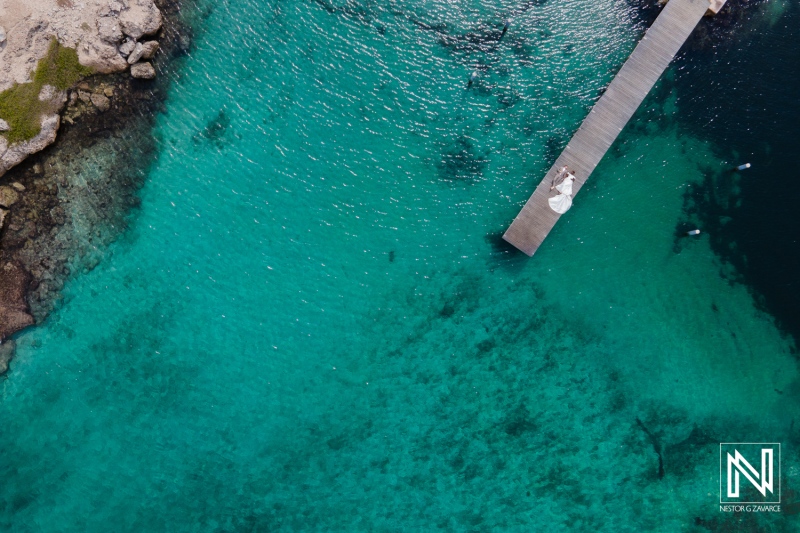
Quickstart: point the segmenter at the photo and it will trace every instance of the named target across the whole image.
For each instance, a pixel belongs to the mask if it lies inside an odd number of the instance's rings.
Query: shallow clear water
[[[687,191],[727,165],[710,142],[679,127],[676,95],[653,94],[533,260],[500,245],[499,236],[644,30],[635,11],[613,0],[533,3],[524,11],[511,2],[468,4],[433,2],[364,3],[233,1],[210,9],[201,41],[175,72],[166,111],[154,132],[160,147],[129,231],[109,249],[99,266],[69,283],[64,303],[44,325],[18,336],[19,351],[1,391],[0,528],[11,531],[241,531],[545,530],[614,531],[731,529],[731,517],[718,513],[719,441],[784,441],[784,488],[800,482],[793,440],[800,391],[793,345],[743,285],[728,282],[707,238],[675,239]],[[759,515],[744,525],[792,529],[791,518]],[[502,18],[516,12],[512,30],[496,45]],[[650,431],[661,447],[666,475],[660,478]],[[464,86],[477,64],[482,74],[470,91]]]

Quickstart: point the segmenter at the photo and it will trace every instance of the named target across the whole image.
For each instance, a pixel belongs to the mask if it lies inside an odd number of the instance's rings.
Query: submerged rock
[[[187,52],[191,49],[192,45],[192,40],[190,36],[185,34],[178,35],[178,48],[183,52]]]
[[[15,204],[19,199],[19,194],[14,188],[6,186],[0,186],[0,207],[8,208]]]
[[[4,374],[8,369],[8,364],[12,358],[14,354],[16,346],[14,341],[9,340],[0,344],[0,375]]]
[[[155,78],[156,73],[152,65],[148,62],[140,62],[131,66],[131,74],[134,78],[143,79],[151,79]]]
[[[104,95],[105,94],[96,93],[92,94],[90,98],[92,103],[102,112],[107,111],[110,107],[110,102],[109,98]]]

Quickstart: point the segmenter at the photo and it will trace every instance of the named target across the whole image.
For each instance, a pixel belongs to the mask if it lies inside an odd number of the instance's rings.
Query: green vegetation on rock
[[[50,101],[40,101],[38,97],[44,85],[50,85],[61,91],[69,88],[82,78],[93,73],[92,69],[83,66],[79,63],[77,53],[74,49],[63,47],[53,37],[46,56],[39,61],[31,82],[14,85],[0,94],[0,117],[10,125],[10,131],[3,134],[10,144],[31,139],[41,131],[41,118],[44,114],[54,111],[54,103]]]

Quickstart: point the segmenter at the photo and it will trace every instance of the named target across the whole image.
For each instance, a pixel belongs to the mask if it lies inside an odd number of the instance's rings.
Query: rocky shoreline
[[[0,115],[0,132],[7,132],[0,136],[0,175],[26,158],[54,142],[59,125],[58,115],[66,102],[64,90],[74,82],[64,80],[65,73],[53,75],[53,71],[63,70],[78,77],[86,73],[113,73],[128,70],[134,78],[153,79],[156,71],[150,62],[159,48],[159,42],[151,38],[161,30],[163,18],[153,0],[88,0],[77,6],[69,0],[61,0],[56,3],[29,0],[23,3],[11,3],[0,8],[0,91],[6,91],[7,104],[2,108],[4,98],[0,93],[0,111],[12,116]],[[56,88],[50,84],[36,83],[44,62],[52,65],[51,78],[60,79],[64,86]],[[38,98],[21,90],[11,91],[15,87],[25,86],[38,93]],[[105,96],[98,94],[98,107]],[[69,50],[75,62],[69,62]],[[43,111],[41,102],[49,103]],[[42,131],[37,134],[39,119]]]
[[[64,106],[53,122],[52,136],[58,128],[58,141],[35,153],[0,176],[0,342],[0,374],[5,372],[14,349],[10,336],[24,328],[43,321],[61,298],[61,290],[69,275],[93,269],[103,257],[109,244],[124,231],[131,208],[138,205],[138,191],[156,154],[156,141],[151,134],[155,116],[163,107],[169,76],[148,76],[138,79],[125,72],[92,76],[63,94]],[[151,66],[153,73],[168,71],[171,60],[186,54],[189,48],[191,31],[181,16],[179,0],[160,0],[157,4],[164,16],[159,35],[160,49]],[[138,41],[131,53],[146,46]]]

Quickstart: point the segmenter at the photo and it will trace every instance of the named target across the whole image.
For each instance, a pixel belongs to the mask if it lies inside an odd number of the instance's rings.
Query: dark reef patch
[[[449,181],[467,181],[477,179],[481,177],[488,162],[488,154],[481,154],[475,147],[472,140],[467,135],[461,135],[450,145],[444,148],[438,166],[439,176],[442,180]]]
[[[666,446],[663,451],[664,457],[669,466],[671,475],[692,477],[695,473],[695,465],[702,464],[716,459],[720,440],[703,427],[695,426],[686,438],[678,442]]]
[[[434,34],[438,44],[456,55],[459,61],[465,64],[481,56],[491,54],[497,50],[501,42],[526,59],[533,55],[535,48],[526,36],[503,32],[504,21],[524,14],[532,9],[545,4],[550,0],[530,0],[507,12],[498,12],[494,20],[478,22],[472,30],[459,32],[450,30],[446,21],[431,20],[425,15],[421,16],[413,12],[404,10],[391,3],[388,7],[371,2],[359,2],[355,0],[348,0],[341,4],[337,5],[327,0],[314,0],[314,2],[331,15],[336,15],[363,25],[372,27],[381,35],[386,35],[386,25],[379,19],[390,16],[404,20],[420,30]],[[550,35],[539,35],[544,39]]]
[[[535,419],[524,404],[520,404],[516,409],[509,413],[502,426],[506,434],[513,437],[520,437],[530,432],[535,432],[539,429],[539,425],[537,424]]]
[[[555,161],[567,145],[569,139],[565,136],[559,136],[555,135],[549,137],[545,142],[545,146],[544,159],[547,161]]]
[[[224,136],[230,125],[230,118],[224,109],[221,109],[214,118],[208,121],[206,127],[201,131],[195,134],[192,139],[195,144],[197,144],[204,140],[210,142],[221,149],[224,145]]]

